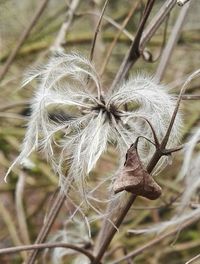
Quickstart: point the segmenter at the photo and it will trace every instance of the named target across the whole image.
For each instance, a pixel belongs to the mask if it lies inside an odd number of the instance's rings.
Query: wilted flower
[[[154,129],[160,141],[165,134],[174,109],[174,100],[168,93],[166,87],[157,83],[155,79],[144,75],[140,75],[118,85],[115,89],[104,94],[101,82],[94,66],[85,58],[77,54],[67,54],[59,53],[56,57],[51,58],[45,66],[30,73],[24,84],[25,85],[35,78],[39,79],[39,86],[32,101],[32,111],[26,133],[21,153],[10,169],[14,164],[22,162],[24,158],[26,158],[35,150],[40,150],[44,153],[55,172],[59,175],[61,188],[66,191],[71,186],[78,186],[78,192],[84,194],[85,190],[85,180],[87,175],[92,171],[103,152],[107,149],[108,143],[117,147],[120,159],[124,162],[125,154],[130,146],[135,141],[138,136],[144,136],[153,141],[152,131],[148,123],[149,121]],[[155,149],[153,145],[143,139],[139,145],[139,152],[142,163],[146,165]],[[169,147],[175,144],[178,139],[180,120],[179,115],[172,130],[168,144]],[[66,178],[66,164],[69,164]]]

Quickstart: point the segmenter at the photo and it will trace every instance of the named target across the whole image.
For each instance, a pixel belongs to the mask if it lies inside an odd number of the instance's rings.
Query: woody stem
[[[110,223],[108,223],[107,233],[105,238],[102,242],[97,255],[95,259],[92,263],[92,264],[96,264],[100,263],[100,261],[107,248],[112,240],[114,236],[117,231],[116,227],[117,228],[120,226],[128,212],[130,208],[134,202],[137,196],[133,194],[130,194],[125,203],[125,205],[117,210],[119,212],[116,219],[113,221],[114,225],[113,225]],[[147,172],[150,174],[160,159],[162,155],[160,149],[157,149],[154,154],[152,158],[147,167]]]

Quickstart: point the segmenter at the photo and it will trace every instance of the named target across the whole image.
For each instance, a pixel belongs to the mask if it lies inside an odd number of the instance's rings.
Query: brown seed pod
[[[141,162],[137,151],[136,144],[133,144],[128,150],[126,156],[126,161],[124,165],[124,167],[117,177],[113,187],[115,193],[121,192],[121,191],[125,190],[134,194],[138,196],[142,196],[151,200],[154,200],[158,198],[161,194],[162,189],[161,188],[155,181],[152,177],[143,167]]]

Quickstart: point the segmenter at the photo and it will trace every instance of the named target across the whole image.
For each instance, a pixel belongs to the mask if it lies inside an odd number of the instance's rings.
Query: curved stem
[[[196,71],[190,75],[184,84],[180,92],[175,108],[169,125],[166,133],[161,143],[161,149],[164,149],[166,147],[170,134],[176,118],[182,100],[182,96],[183,96],[189,84],[192,80],[200,75],[200,70],[198,70]]]
[[[144,136],[138,136],[135,143],[137,147],[137,143],[138,144],[140,138],[143,138],[144,139],[156,147],[156,144],[152,141],[151,140]]]
[[[58,242],[60,243],[47,243],[41,244],[29,245],[13,247],[2,249],[0,249],[0,254],[13,254],[21,251],[36,250],[44,249],[49,248],[55,248],[59,247],[71,249],[81,253],[88,257],[92,262],[94,260],[94,256],[89,252],[83,248],[67,243],[62,243]]]
[[[137,115],[139,116],[134,116],[133,114],[132,118],[140,118],[144,120],[149,126],[152,132],[155,144],[154,145],[158,148],[160,145],[157,135],[156,136],[156,132],[153,127],[153,126],[149,120],[145,117],[141,116]],[[126,113],[127,112],[123,113],[122,112],[121,116],[126,116],[131,118],[131,117],[128,112]]]

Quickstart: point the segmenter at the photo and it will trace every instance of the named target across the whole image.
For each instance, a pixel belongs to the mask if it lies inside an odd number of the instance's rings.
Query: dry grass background
[[[67,6],[65,1],[51,0],[48,6],[18,53],[7,74],[0,84],[0,196],[0,248],[27,244],[34,241],[40,229],[45,215],[51,206],[52,195],[56,189],[58,181],[43,157],[37,154],[32,157],[35,167],[27,169],[15,168],[9,179],[9,183],[4,183],[3,178],[8,168],[11,163],[19,153],[25,130],[26,121],[29,113],[28,102],[34,92],[34,85],[20,90],[24,72],[30,66],[45,62],[50,52],[49,50],[65,17]],[[114,259],[124,256],[124,251],[128,252],[154,239],[154,235],[129,235],[126,230],[141,227],[169,219],[172,214],[176,202],[170,202],[177,198],[184,189],[184,182],[174,182],[180,167],[182,158],[181,154],[174,154],[174,163],[156,178],[164,190],[161,199],[151,202],[142,198],[138,198],[111,245],[113,250],[119,247],[112,255]],[[178,92],[185,77],[190,73],[199,68],[200,56],[200,8],[197,1],[193,1],[191,8],[179,40],[175,48],[165,74],[163,82],[171,84],[174,92]],[[136,257],[134,263],[141,264],[153,264],[160,263],[181,264],[200,252],[200,223],[196,222],[177,235],[171,236],[163,240],[158,244]],[[19,35],[25,28],[40,1],[22,0],[0,0],[0,56],[1,68],[15,45]],[[73,50],[81,52],[88,56],[97,20],[96,16],[87,14],[88,10],[100,13],[103,2],[98,0],[96,5],[90,1],[82,1],[65,40],[64,48],[67,53]],[[118,69],[124,55],[130,44],[130,40],[122,33],[110,59],[103,77],[105,88],[109,86]],[[106,51],[118,30],[109,23],[103,20],[103,25],[98,36],[94,59],[96,66],[100,69]],[[200,124],[200,105],[198,101],[184,101],[182,105],[182,113],[184,120],[183,137],[184,141],[189,138],[192,128]],[[111,1],[105,14],[121,24],[130,9],[133,1],[118,1]],[[115,152],[111,148],[98,164],[93,179],[95,185],[95,179],[112,172],[117,163]],[[164,26],[162,26],[148,45],[148,49],[156,56],[159,54],[163,39]],[[138,71],[146,71],[153,75],[159,62],[148,63],[140,59],[130,72],[134,73]],[[67,216],[68,207],[64,205],[51,231],[50,237],[63,227],[63,223]],[[26,257],[27,252],[13,255],[0,255],[0,263],[22,263],[22,259]],[[126,28],[134,36],[140,13],[138,9],[130,20]],[[170,16],[167,35],[169,35],[180,7],[175,7]],[[198,94],[200,90],[199,80],[192,82],[188,91],[189,94]],[[96,221],[92,227],[92,234],[94,238],[100,227],[100,222]],[[27,232],[23,229],[21,216],[25,220],[28,228]],[[158,0],[153,15],[163,2]],[[199,197],[194,197],[194,203],[199,203]],[[71,263],[69,256],[63,263]],[[19,184],[19,176],[24,180]],[[44,263],[52,263],[50,259]]]

